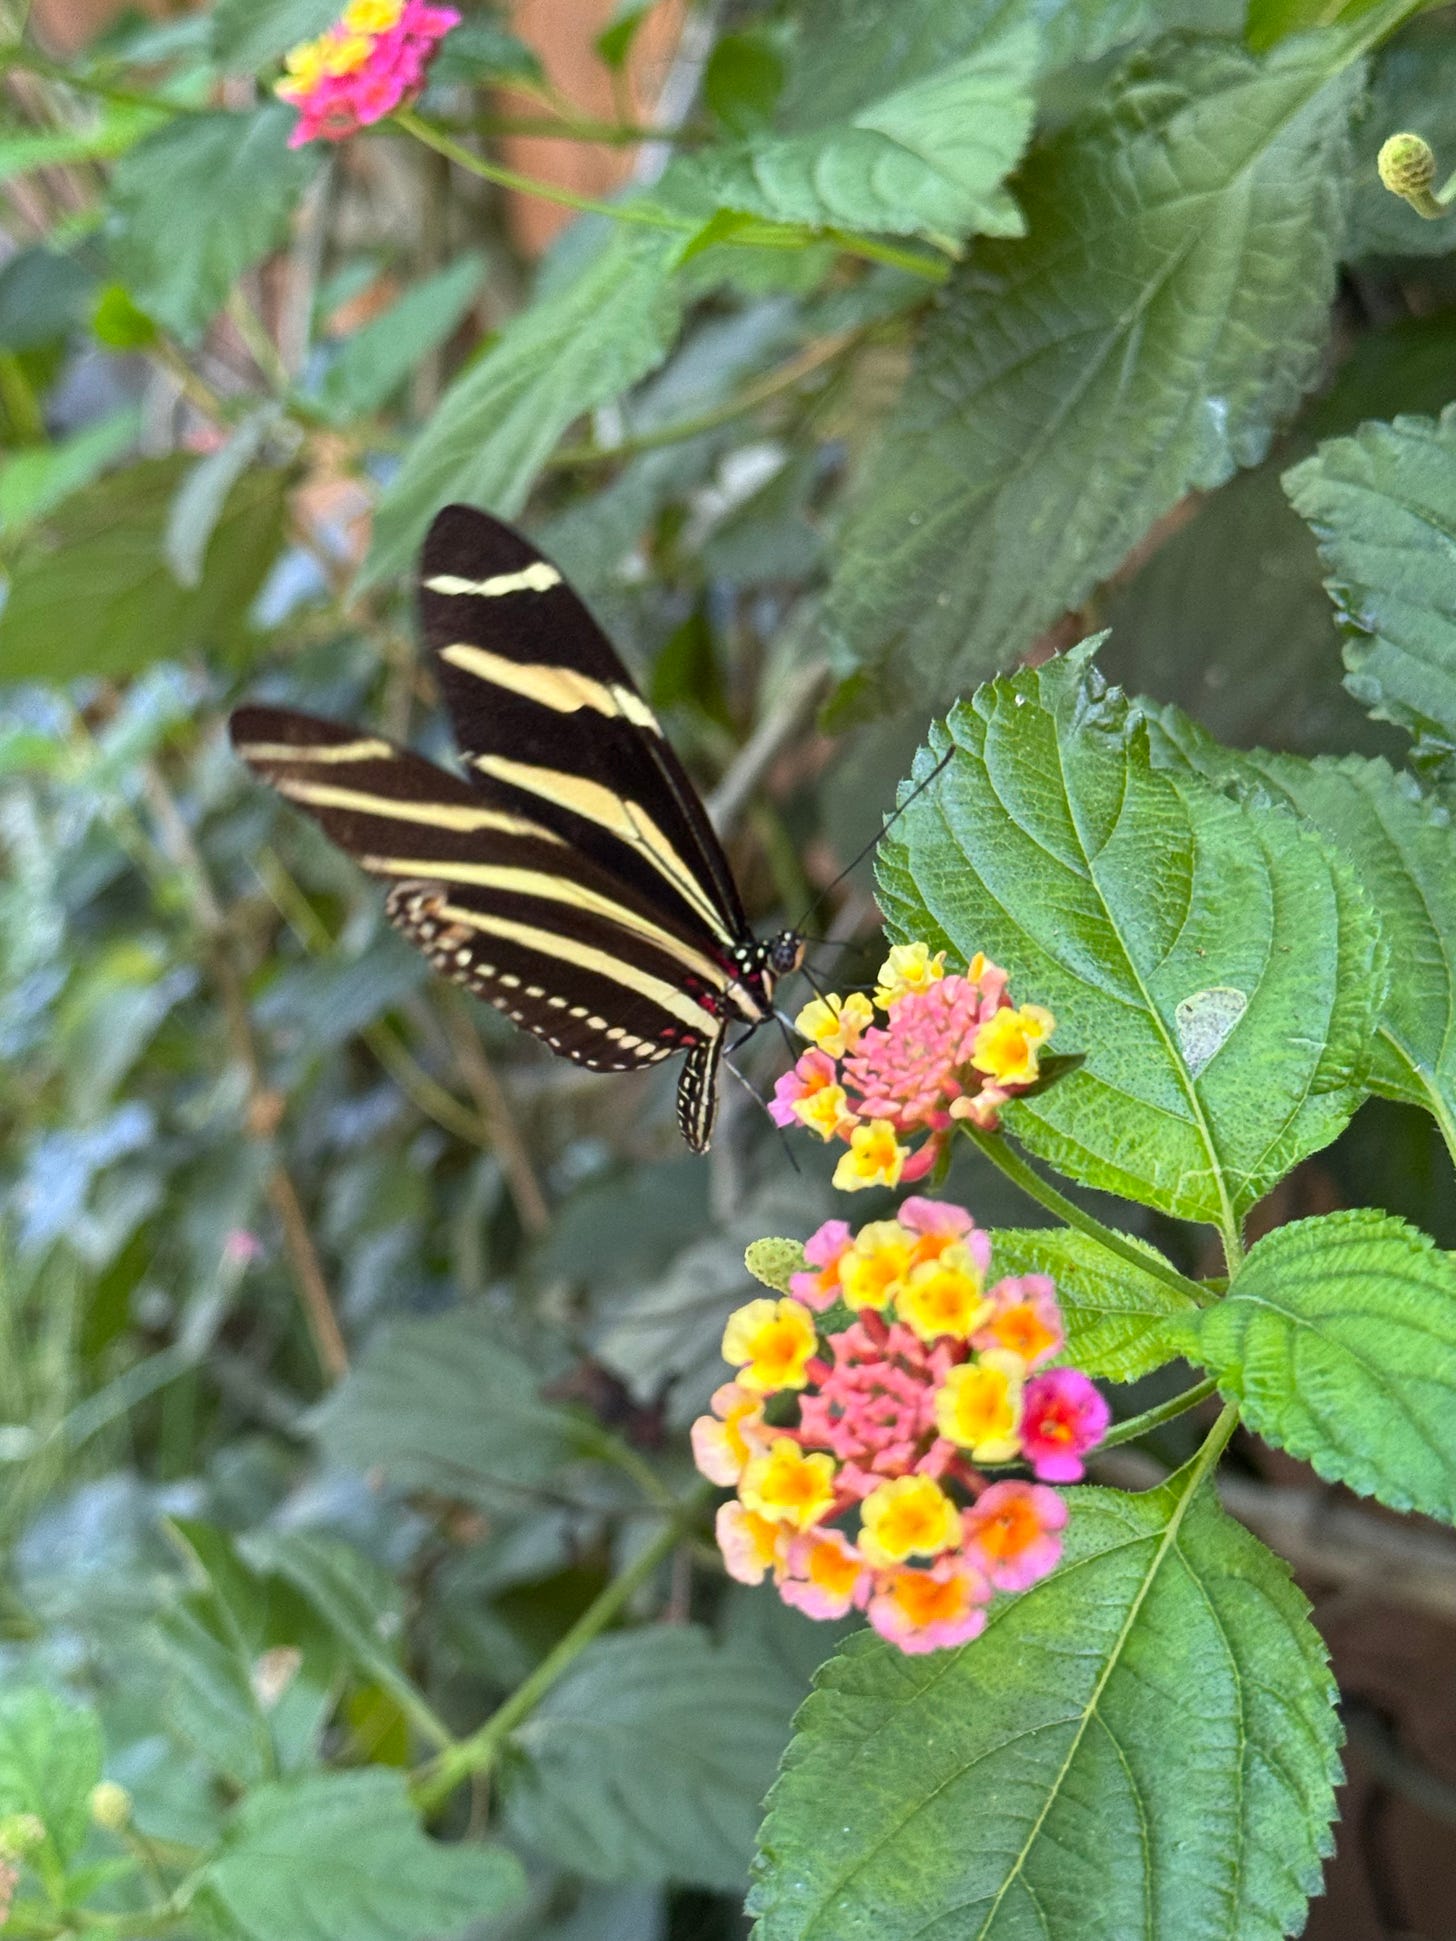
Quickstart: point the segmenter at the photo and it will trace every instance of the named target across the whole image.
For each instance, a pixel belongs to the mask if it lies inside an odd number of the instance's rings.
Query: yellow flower
[[[917,942],[893,947],[879,970],[874,1002],[882,1009],[889,1010],[900,997],[911,991],[922,991],[944,976],[945,952],[941,951],[931,955],[927,943]]]
[[[759,1298],[740,1308],[729,1317],[722,1340],[723,1359],[740,1368],[739,1381],[744,1388],[760,1394],[806,1385],[806,1365],[816,1349],[816,1334],[811,1312],[796,1300],[786,1297],[778,1299]]]
[[[877,1486],[862,1502],[860,1548],[867,1561],[878,1567],[903,1562],[912,1555],[935,1555],[958,1544],[961,1534],[960,1518],[953,1502],[931,1477],[916,1473]]]
[[[991,1315],[993,1304],[984,1297],[982,1279],[963,1244],[947,1247],[938,1258],[913,1269],[896,1302],[899,1316],[923,1341],[932,1341],[943,1334],[965,1339]]]
[[[351,33],[378,35],[388,31],[397,25],[404,10],[403,0],[350,0],[342,16],[341,25]]]
[[[973,1067],[1000,1085],[1027,1085],[1034,1082],[1038,1074],[1037,1050],[1047,1041],[1055,1027],[1054,1015],[1041,1006],[1029,1004],[1018,1008],[1005,1006],[979,1028],[974,1039],[971,1060]]]
[[[736,1500],[721,1504],[716,1517],[716,1534],[728,1574],[737,1581],[756,1586],[780,1560],[780,1549],[788,1540],[780,1523],[745,1509]]]
[[[374,43],[371,37],[363,34],[349,33],[336,26],[321,38],[319,43],[324,74],[336,78],[354,73],[366,64],[373,50]]]
[[[823,1452],[806,1453],[790,1437],[777,1437],[765,1454],[754,1456],[745,1470],[738,1490],[743,1507],[777,1523],[786,1523],[798,1530],[807,1530],[822,1519],[833,1509],[835,1465],[833,1457]]]
[[[837,1085],[825,1085],[806,1093],[792,1104],[795,1115],[808,1129],[813,1130],[826,1142],[833,1138],[841,1126],[850,1117],[847,1096],[843,1088]]]
[[[995,1463],[1013,1460],[1020,1451],[1019,1431],[1024,1364],[1013,1354],[992,1350],[978,1361],[950,1368],[936,1396],[935,1419],[941,1435],[970,1452],[974,1460]]]
[[[795,1028],[829,1056],[837,1059],[854,1050],[866,1028],[873,1023],[874,1011],[869,999],[863,993],[853,993],[842,999],[832,992],[805,1005],[795,1019]]]
[[[846,1301],[851,1307],[881,1310],[899,1293],[902,1280],[909,1269],[912,1258],[910,1238],[895,1221],[869,1223],[860,1230],[852,1247],[839,1262],[841,1287]]]
[[[850,1136],[850,1151],[841,1156],[831,1181],[838,1190],[853,1191],[876,1185],[895,1186],[910,1150],[896,1140],[894,1126],[887,1120],[875,1120],[866,1125],[857,1125]]]
[[[286,98],[293,98],[294,94],[306,94],[312,91],[327,74],[325,43],[321,38],[297,44],[285,53],[284,62],[289,78],[279,84],[277,91]]]

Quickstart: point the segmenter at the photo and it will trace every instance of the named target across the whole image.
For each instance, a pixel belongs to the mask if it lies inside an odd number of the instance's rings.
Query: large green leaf
[[[395,1487],[496,1504],[514,1501],[592,1444],[593,1431],[587,1421],[541,1399],[542,1375],[508,1347],[480,1315],[456,1311],[436,1318],[402,1320],[371,1347],[347,1379],[314,1414],[313,1426],[329,1459],[355,1469],[380,1472]]]
[[[1157,59],[1136,59],[1101,106],[1032,157],[1016,184],[1032,232],[1026,244],[988,243],[973,250],[926,335],[913,375],[851,508],[825,620],[840,668],[868,668],[887,691],[941,697],[1014,655],[1094,586],[1190,487],[1211,487],[1264,454],[1272,429],[1315,376],[1327,323],[1342,216],[1341,179],[1353,85],[1331,43],[1316,37],[1287,45],[1261,63],[1227,42],[1172,42]]]
[[[623,225],[567,287],[537,301],[509,325],[494,345],[448,390],[379,505],[365,577],[368,582],[408,568],[431,516],[449,500],[467,500],[508,516],[519,510],[538,471],[560,436],[577,417],[616,395],[661,362],[677,329],[680,305],[669,274],[681,237]]]
[[[113,217],[109,245],[114,272],[142,311],[187,343],[196,340],[221,307],[237,276],[285,240],[294,207],[316,168],[313,155],[286,147],[293,112],[279,103],[244,114],[220,113],[183,116],[140,142],[118,162],[110,188]]]
[[[248,1941],[334,1941],[439,1941],[518,1902],[525,1890],[519,1864],[502,1848],[460,1844],[447,1847],[424,1837],[407,1799],[404,1774],[373,1769],[320,1774],[256,1789],[238,1806],[227,1828],[223,1851],[205,1867],[198,1884],[198,1904],[221,1933]]]
[[[1197,776],[1155,768],[1145,725],[1117,691],[1102,690],[1087,645],[1041,668],[987,685],[934,730],[916,773],[953,747],[951,766],[906,808],[880,849],[881,901],[894,934],[946,947],[963,962],[982,949],[1011,972],[1016,998],[1046,1003],[1058,1017],[1055,1050],[1085,1053],[1082,1069],[1008,1111],[1007,1124],[1033,1150],[1081,1182],[1229,1231],[1295,1162],[1335,1137],[1361,1099],[1386,972],[1378,925],[1352,866],[1305,824],[1279,808],[1233,801]]]
[[[986,1634],[960,1650],[911,1659],[863,1634],[821,1671],[769,1803],[754,1899],[757,1941],[1128,1941],[1131,1936],[1273,1941],[1297,1929],[1328,1845],[1338,1733],[1323,1649],[1283,1565],[1222,1513],[1191,1467],[1144,1497],[1081,1489],[1072,1494],[1065,1560],[1054,1576],[994,1609]]]
[[[6,538],[50,512],[66,498],[89,483],[135,447],[143,418],[139,407],[126,406],[52,444],[22,450],[0,460],[0,537]]]
[[[1442,751],[1456,747],[1456,405],[1435,419],[1402,416],[1387,424],[1368,423],[1352,436],[1329,440],[1285,477],[1292,503],[1314,529],[1346,634],[1347,687],[1377,718],[1395,722]]]
[[[0,1695],[0,1816],[16,1813],[32,1814],[41,1820],[58,1857],[64,1862],[80,1847],[89,1827],[89,1794],[101,1777],[102,1759],[101,1734],[95,1716],[45,1689],[14,1684]]]
[[[854,1],[837,9],[821,7],[809,28],[811,47],[850,50],[861,63],[859,98],[816,101],[809,86],[800,86],[788,133],[759,135],[738,145],[704,152],[692,172],[718,205],[789,223],[955,238],[974,232],[1020,235],[1022,219],[1001,185],[1020,153],[1031,126],[1039,38],[1019,7],[961,8],[963,50],[944,62],[903,61],[888,75],[867,58],[871,50],[849,38],[862,7]],[[943,16],[943,0],[899,11]],[[902,47],[913,30],[900,22]]]
[[[1154,1274],[1142,1274],[1084,1234],[1068,1227],[992,1230],[992,1276],[1044,1273],[1053,1277],[1066,1330],[1066,1344],[1060,1359],[1087,1372],[1121,1382],[1134,1381],[1184,1352],[1175,1321],[1192,1311],[1192,1302]],[[1153,1259],[1161,1258],[1150,1246],[1145,1249]],[[1131,1238],[1130,1244],[1140,1248],[1147,1244]]]
[[[1248,1426],[1272,1443],[1311,1463],[1320,1474],[1400,1510],[1416,1510],[1456,1522],[1456,1256],[1438,1250],[1428,1236],[1399,1219],[1370,1209],[1354,1209],[1280,1226],[1252,1249],[1223,1299],[1187,1327],[1189,1356],[1207,1365]]]
[[[71,495],[18,550],[10,569],[8,598],[0,612],[0,663],[6,678],[62,681],[80,676],[131,674],[159,659],[231,651],[246,635],[250,607],[281,545],[287,473],[260,465],[239,480],[228,497],[207,546],[198,584],[184,588],[167,569],[162,551],[171,505],[193,461],[179,455],[135,464]]]
[[[740,1892],[752,1852],[762,1801],[774,1774],[802,1688],[778,1665],[767,1664],[731,1647],[716,1647],[698,1627],[678,1626],[636,1631],[592,1644],[511,1742],[523,1759],[510,1767],[504,1800],[509,1823],[528,1842],[571,1870],[606,1880],[678,1880]]]

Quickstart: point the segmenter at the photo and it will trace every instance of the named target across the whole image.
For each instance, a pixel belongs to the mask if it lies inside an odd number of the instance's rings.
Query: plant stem
[[[1157,1278],[1192,1305],[1205,1306],[1214,1298],[1210,1290],[1197,1281],[1183,1275],[1160,1255],[1143,1249],[1087,1213],[1040,1176],[1009,1144],[1004,1133],[989,1133],[964,1120],[961,1128],[992,1164],[1046,1210],[1147,1275]]]
[[[510,1734],[525,1720],[581,1653],[610,1623],[672,1553],[714,1492],[707,1484],[679,1504],[656,1538],[599,1594],[550,1653],[478,1731],[443,1751],[415,1774],[411,1789],[417,1805],[426,1815],[438,1809],[461,1781],[489,1773]]]
[[[1098,1445],[1099,1450],[1135,1440],[1154,1428],[1181,1415],[1215,1392],[1217,1388],[1217,1378],[1208,1377],[1161,1404],[1115,1424]]]

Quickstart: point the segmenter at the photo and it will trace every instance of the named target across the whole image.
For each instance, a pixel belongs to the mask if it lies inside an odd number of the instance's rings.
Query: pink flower
[[[1061,1548],[1060,1532],[1067,1522],[1067,1504],[1049,1488],[1017,1480],[994,1483],[961,1515],[968,1553],[994,1586],[1003,1591],[1022,1591],[1049,1573],[1059,1560]]]
[[[784,1601],[817,1620],[838,1618],[867,1600],[872,1580],[870,1570],[856,1548],[838,1530],[819,1528],[790,1540],[779,1591]]]
[[[804,1245],[805,1260],[814,1272],[804,1271],[790,1277],[790,1292],[814,1311],[822,1311],[832,1306],[841,1294],[839,1274],[840,1262],[851,1247],[851,1231],[846,1221],[832,1220],[822,1224]]]
[[[1046,1275],[1034,1274],[1003,1278],[988,1291],[995,1311],[973,1337],[973,1344],[981,1353],[998,1350],[1018,1355],[1029,1370],[1062,1348],[1064,1335],[1053,1281]]]
[[[985,1628],[990,1586],[978,1571],[960,1559],[945,1558],[927,1570],[904,1568],[886,1576],[868,1606],[869,1621],[877,1632],[911,1656],[958,1646],[976,1637]]]
[[[1035,1475],[1044,1482],[1078,1482],[1085,1471],[1081,1458],[1099,1443],[1110,1422],[1109,1406],[1089,1378],[1078,1369],[1058,1368],[1032,1378],[1023,1390],[1022,1447]]]
[[[423,0],[349,0],[338,22],[315,40],[299,44],[286,55],[287,72],[275,91],[299,110],[299,120],[288,140],[291,148],[319,139],[337,141],[390,115],[421,88],[438,43],[462,18],[455,8],[426,5]]]

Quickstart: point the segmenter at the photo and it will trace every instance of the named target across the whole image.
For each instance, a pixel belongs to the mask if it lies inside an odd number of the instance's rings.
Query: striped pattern
[[[483,998],[559,1053],[595,1070],[628,1070],[686,1053],[678,1094],[678,1122],[691,1148],[705,1150],[711,1134],[723,1037],[733,1021],[756,1025],[770,1014],[774,979],[797,965],[801,945],[791,932],[761,943],[750,935],[729,867],[695,790],[621,661],[559,572],[519,534],[469,507],[448,507],[433,522],[419,577],[421,629],[455,727],[465,773],[459,777],[382,738],[318,717],[266,707],[239,708],[229,725],[238,754],[369,871],[390,885],[386,913],[441,974]]]

